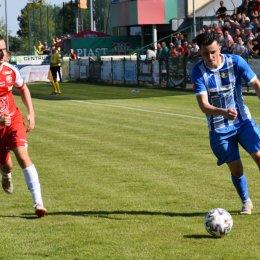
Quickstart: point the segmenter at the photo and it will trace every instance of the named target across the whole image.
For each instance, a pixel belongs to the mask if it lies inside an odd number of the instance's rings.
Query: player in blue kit
[[[218,159],[217,164],[219,165],[226,163],[230,169],[232,181],[242,202],[242,209],[240,214],[250,214],[253,209],[253,204],[248,195],[247,180],[244,173],[238,147],[238,143],[250,154],[260,169],[260,130],[251,116],[249,109],[244,103],[242,92],[242,78],[254,88],[259,99],[260,99],[260,82],[247,63],[240,56],[234,55],[226,55],[220,54],[221,49],[217,35],[214,33],[209,34],[200,34],[192,41],[199,46],[203,60],[196,64],[192,71],[192,79],[194,91],[200,108],[206,115],[209,129],[210,143],[213,152]]]

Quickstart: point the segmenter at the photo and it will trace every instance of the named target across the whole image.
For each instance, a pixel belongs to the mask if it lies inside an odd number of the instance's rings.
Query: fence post
[[[34,44],[36,47],[36,39],[35,26],[35,9],[33,9],[33,16],[34,30]]]
[[[184,86],[186,89],[186,56],[184,56],[184,62],[183,66],[184,70]]]
[[[126,83],[125,74],[125,56],[124,59],[124,83]]]
[[[162,63],[161,65],[161,60],[159,57],[159,85],[161,88],[161,67]]]
[[[48,34],[48,38],[47,36],[48,41],[48,45],[50,45],[49,34],[49,20],[48,9],[48,5],[47,7],[47,22]]]
[[[166,82],[167,80],[166,84],[167,88],[170,86],[168,86],[168,82],[169,68],[169,58],[167,55],[166,62],[167,62],[166,69],[167,70],[166,73]]]
[[[111,57],[111,65],[112,79],[112,84],[113,82],[113,57]]]
[[[137,54],[137,80],[139,86],[139,58]]]
[[[55,40],[57,36],[57,27],[56,14],[56,6],[54,3],[54,9],[55,23]]]
[[[31,31],[30,24],[30,17],[29,12],[31,11],[27,10],[28,16],[28,39],[29,47],[28,54],[30,55],[31,54],[30,49],[30,29]]]
[[[42,37],[43,39],[42,34],[42,17],[41,6],[40,9],[40,23],[41,37],[41,42],[43,42],[43,40]]]
[[[71,34],[73,34],[73,9],[72,0],[71,1]]]
[[[65,6],[63,1],[63,33],[64,35],[66,31],[65,30],[65,12],[64,8]]]

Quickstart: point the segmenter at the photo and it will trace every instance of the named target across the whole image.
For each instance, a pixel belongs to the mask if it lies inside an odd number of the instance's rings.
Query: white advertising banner
[[[45,82],[49,82],[48,77],[48,75],[50,67],[49,65],[43,65],[39,66],[20,66],[18,67],[25,82],[25,83],[41,81]],[[57,75],[58,81],[59,79],[59,75]]]
[[[48,55],[40,55],[36,56],[32,55],[27,55],[29,56],[17,56],[16,60],[16,64],[19,65],[39,65],[50,64],[49,57]]]

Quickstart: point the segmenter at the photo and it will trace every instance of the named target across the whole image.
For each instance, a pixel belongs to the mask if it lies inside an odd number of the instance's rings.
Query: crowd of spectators
[[[213,32],[217,34],[219,38],[221,49],[221,53],[228,54],[235,54],[244,57],[251,56],[260,56],[260,0],[242,0],[242,4],[238,7],[235,8],[232,15],[228,15],[227,10],[223,1],[220,1],[220,7],[216,12],[218,21],[213,24],[203,26],[203,30],[200,30],[199,33],[211,33]],[[147,59],[158,59],[161,57],[185,57],[195,57],[200,56],[199,48],[196,44],[187,41],[182,33],[177,33],[174,38],[173,42],[169,44],[168,48],[164,42],[157,44],[157,51],[156,54],[153,46],[147,53]]]
[[[47,42],[43,42],[45,43],[43,45],[40,40],[38,43],[38,46],[33,46],[33,54],[36,55],[51,55],[52,51],[52,47],[55,47],[56,43],[57,43],[65,39],[69,39],[72,37],[69,35],[65,36],[61,36],[59,40],[58,36],[57,38],[53,38],[52,41],[51,46],[48,46]],[[56,49],[60,52],[61,51],[61,47],[57,47]]]

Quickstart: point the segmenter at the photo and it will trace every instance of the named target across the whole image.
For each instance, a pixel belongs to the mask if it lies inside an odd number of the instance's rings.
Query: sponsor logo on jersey
[[[12,77],[11,76],[7,76],[6,79],[7,83],[9,83],[9,85],[12,81]]]
[[[4,71],[3,74],[4,75],[12,74],[12,71]]]
[[[221,77],[223,78],[227,78],[228,74],[227,75],[227,71],[223,71],[222,73],[221,71]]]

